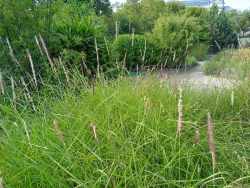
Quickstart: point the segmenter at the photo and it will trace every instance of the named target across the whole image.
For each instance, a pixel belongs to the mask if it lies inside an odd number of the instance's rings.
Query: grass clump
[[[227,50],[220,52],[216,58],[213,61],[205,63],[204,68],[206,73],[208,74],[219,75],[223,76],[242,80],[248,77],[249,71],[250,58],[249,53],[250,53],[250,49],[239,49],[235,50]]]
[[[36,98],[34,103],[37,112],[24,106],[21,111],[9,105],[1,105],[1,120],[0,171],[5,187],[200,187],[242,185],[242,186],[250,184],[249,155],[249,98],[250,86],[248,82],[232,90],[204,90],[195,91],[185,84],[178,85],[179,91],[175,90],[172,80],[165,80],[161,83],[151,78],[127,78],[121,77],[113,81],[97,78],[89,87],[86,80],[77,76],[78,83],[63,91],[55,86],[51,86],[48,93]],[[211,115],[210,126],[212,122],[215,147],[216,159],[211,156],[207,130],[207,115],[209,111]],[[183,126],[178,130],[178,125]],[[137,79],[136,85],[134,80]]]

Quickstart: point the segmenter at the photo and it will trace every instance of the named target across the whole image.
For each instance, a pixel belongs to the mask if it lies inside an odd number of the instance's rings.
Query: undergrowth
[[[132,187],[222,187],[245,186],[250,184],[249,156],[250,150],[249,114],[250,84],[249,80],[231,89],[207,88],[195,90],[185,83],[169,79],[160,83],[151,77],[141,79],[141,77],[125,77],[121,76],[115,80],[108,80],[103,77],[98,77],[91,82],[85,78],[75,73],[69,85],[64,88],[59,84],[45,86],[41,95],[30,93],[34,103],[24,98],[25,89],[19,92],[19,102],[14,106],[12,102],[12,97],[4,96],[1,103],[0,164],[0,171],[4,187]],[[207,126],[207,113],[211,113],[215,144],[215,158],[212,157]],[[181,123],[182,129],[178,132],[178,127]]]
[[[230,49],[220,52],[216,58],[212,61],[210,62],[206,62],[204,66],[204,69],[207,74],[219,75],[225,77],[236,79],[244,80],[245,78],[249,77],[249,72],[250,58],[249,53],[250,55],[250,49],[246,48],[247,49],[240,49],[234,50],[236,49]]]

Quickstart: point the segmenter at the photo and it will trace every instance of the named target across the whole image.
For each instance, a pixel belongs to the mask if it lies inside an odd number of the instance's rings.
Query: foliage
[[[201,61],[205,60],[206,57],[208,53],[209,49],[209,45],[208,45],[204,43],[197,43],[195,44],[191,47],[190,48],[188,55],[191,56],[192,56],[199,61]]]
[[[126,9],[124,9],[114,13],[111,18],[105,18],[105,23],[107,23],[107,28],[106,32],[107,34],[110,38],[114,38],[116,34],[116,23],[118,24],[119,32],[119,34],[131,34],[133,29],[135,34],[142,34],[143,30],[143,25],[138,14],[127,12]]]
[[[155,28],[153,30],[152,36],[151,40],[157,47],[163,51],[164,56],[166,59],[168,67],[183,66],[186,60],[186,59],[188,52],[189,47],[195,42],[196,33],[196,29],[195,23],[192,19],[185,16],[169,15],[171,16],[166,17],[162,17],[157,20],[155,24]]]
[[[141,8],[140,12],[141,18],[144,28],[144,33],[149,32],[151,32],[154,27],[154,23],[158,18],[164,14],[165,10],[165,4],[164,0],[142,0],[141,3],[142,8]]]
[[[164,14],[165,8],[165,4],[163,0],[144,0],[140,1],[130,1],[124,4],[121,9],[120,9],[112,15],[110,19],[105,19],[108,24],[108,30],[107,32],[109,36],[115,36],[115,23],[117,20],[119,27],[119,33],[122,34],[131,34],[133,29],[136,34],[141,34],[149,32],[151,32],[154,26],[154,23],[157,18]]]
[[[244,34],[244,32],[249,31],[250,23],[250,11],[246,10],[244,11],[243,11],[240,17],[239,24],[240,27],[243,32],[243,36]]]
[[[228,10],[230,11],[226,11],[225,13],[231,23],[232,26],[235,32],[236,31],[238,33],[240,33],[241,29],[239,25],[239,21],[241,16],[237,10]]]
[[[197,59],[193,56],[188,56],[187,59],[187,65],[195,66],[199,64],[198,63]]]
[[[186,7],[185,10],[186,16],[189,17],[202,18],[208,11],[206,8],[202,7],[197,7],[193,6],[195,7]]]
[[[244,80],[249,77],[249,72],[250,56],[249,58],[250,49],[239,49],[235,50],[225,50],[219,53],[217,57],[212,61],[210,62],[206,62],[205,66],[204,64],[204,69],[207,74],[220,75],[231,78],[239,80]]]
[[[131,35],[125,34],[127,35],[119,35],[119,36],[114,42],[112,47],[113,47],[114,52],[116,52],[116,56],[119,61],[123,64],[123,61],[126,53],[125,65],[128,70],[135,69],[136,69],[137,64],[139,67],[144,66],[156,65],[160,60],[160,54],[156,47],[150,42],[148,38],[142,35],[134,35],[134,41],[132,46],[132,35]]]
[[[165,6],[166,6],[166,13],[167,15],[176,14],[182,14],[180,13],[184,12],[185,8],[186,8],[185,4],[182,3],[177,1],[170,1],[168,2],[167,2]]]
[[[235,89],[217,88],[211,88],[204,86],[204,90],[193,90],[190,85],[181,85],[182,95],[176,92],[172,79],[163,81],[164,87],[153,77],[140,77],[135,87],[131,78],[122,77],[111,82],[107,80],[98,78],[93,83],[94,87],[89,87],[88,80],[77,74],[72,74],[70,80],[71,84],[63,91],[60,84],[50,85],[45,84],[47,89],[42,92],[31,93],[35,103],[36,113],[30,109],[30,101],[24,99],[25,89],[18,93],[18,102],[16,108],[12,105],[12,93],[1,98],[1,131],[0,156],[1,179],[4,187],[42,187],[46,188],[55,187],[164,187],[168,188],[183,187],[232,187],[236,184],[241,187],[246,187],[250,184],[249,173],[249,147],[250,141],[249,134],[249,94],[250,90],[249,82],[235,86]],[[213,161],[209,149],[207,129],[207,112],[211,112],[215,142],[217,166],[213,169]],[[178,117],[180,112],[178,106],[182,106],[182,133],[177,132]],[[201,135],[194,142],[195,133]],[[177,104],[181,100],[181,105]]]
[[[0,8],[0,23],[1,57],[1,67],[4,68],[8,67],[8,68],[12,69],[13,73],[20,74],[18,73],[25,74],[25,72],[30,70],[30,66],[27,63],[27,54],[26,50],[29,49],[32,53],[35,62],[37,62],[34,67],[39,70],[42,64],[37,46],[34,37],[41,33],[46,39],[48,35],[47,30],[47,25],[46,21],[49,15],[42,12],[44,7],[40,6],[36,6],[34,2],[29,0],[25,0],[21,1],[15,0],[12,1],[8,0],[5,1],[1,1]],[[18,64],[12,59],[9,54],[10,50],[10,46],[16,59],[18,60]],[[10,42],[8,47],[7,40]]]
[[[210,25],[209,31],[211,39],[211,49],[210,47],[211,52],[217,52],[224,48],[237,47],[238,47],[238,43],[236,31],[235,33],[232,26],[228,18],[225,14],[224,12],[219,12],[218,5],[214,4],[206,15],[206,20]]]
[[[78,66],[76,67],[82,66],[82,56],[86,61],[87,67],[92,70],[96,69],[97,65],[97,57],[95,51],[95,38],[99,38],[102,37],[102,32],[104,29],[104,27],[95,23],[95,18],[91,18],[90,16],[83,16],[79,17],[76,15],[69,18],[59,19],[55,19],[53,26],[53,33],[55,37],[53,41],[55,47],[50,49],[52,54],[56,57],[56,56],[63,55],[65,61],[72,67]],[[105,58],[103,54],[107,55],[106,48],[104,42],[104,37],[102,40],[98,40],[99,55],[105,59],[100,58],[100,62],[106,62]],[[71,52],[66,55],[64,52]]]

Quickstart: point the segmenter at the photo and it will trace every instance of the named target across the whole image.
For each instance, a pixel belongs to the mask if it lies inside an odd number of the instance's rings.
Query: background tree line
[[[101,71],[110,73],[116,68],[118,63],[124,60],[124,55],[127,55],[126,64],[128,68],[133,68],[138,64],[150,65],[163,63],[167,66],[182,66],[186,63],[188,56],[193,56],[198,60],[203,58],[208,51],[216,52],[227,47],[237,47],[237,33],[247,31],[249,23],[249,11],[245,11],[240,14],[235,11],[218,13],[218,7],[214,6],[210,11],[200,7],[186,7],[185,5],[175,1],[166,3],[162,0],[129,0],[123,4],[116,4],[112,7],[109,0],[25,0],[21,1],[17,0],[2,0],[0,3],[0,37],[1,47],[0,56],[2,60],[0,64],[1,69],[7,69],[12,72],[24,75],[31,70],[28,59],[27,50],[31,53],[36,70],[44,77],[47,76],[49,61],[43,48],[43,41],[56,66],[58,63],[57,59],[60,57],[65,65],[70,69],[82,69],[83,72],[96,72],[98,67]],[[133,48],[132,44],[132,40],[139,41]],[[119,30],[119,37],[115,37],[117,30],[117,25]],[[123,36],[123,34],[128,34],[128,36]],[[9,54],[12,49],[13,54]],[[147,58],[142,61],[142,57]]]

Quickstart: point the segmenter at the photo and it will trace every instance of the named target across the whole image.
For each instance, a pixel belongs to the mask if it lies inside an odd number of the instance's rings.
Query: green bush
[[[210,51],[214,53],[214,52],[218,52],[225,48],[232,47],[238,47],[238,44],[237,35],[233,28],[233,27],[230,21],[224,12],[219,12],[218,7],[215,3],[206,15],[205,17],[205,21],[210,25],[209,31],[211,39],[211,42]]]
[[[195,42],[196,34],[196,25],[194,20],[185,16],[179,17],[181,16],[172,15],[171,16],[159,18],[155,23],[155,27],[153,31],[151,39],[156,46],[163,51],[164,58],[167,59],[167,66],[170,67],[183,66],[186,60],[188,50],[191,45]]]
[[[187,64],[190,65],[194,66],[198,64],[198,62],[196,58],[192,56],[188,57],[187,58]]]
[[[160,60],[160,54],[156,47],[148,40],[146,36],[140,35],[134,35],[134,43],[132,46],[132,35],[124,34],[126,35],[119,35],[119,36],[114,42],[112,46],[114,51],[116,54],[116,58],[121,62],[123,62],[125,54],[126,54],[126,68],[130,70],[135,69],[137,65],[141,66],[145,66],[156,65]]]
[[[199,44],[195,44],[194,46],[192,46],[189,52],[189,56],[193,56],[195,58],[199,61],[201,61],[205,59],[208,53],[209,47],[209,46],[203,43]]]
[[[222,75],[222,76],[231,78],[243,80],[248,77],[249,73],[250,56],[249,58],[250,49],[238,49],[236,50],[225,50],[219,53],[216,58],[212,61],[210,62],[206,62],[204,65],[205,72],[208,74],[218,75]]]

